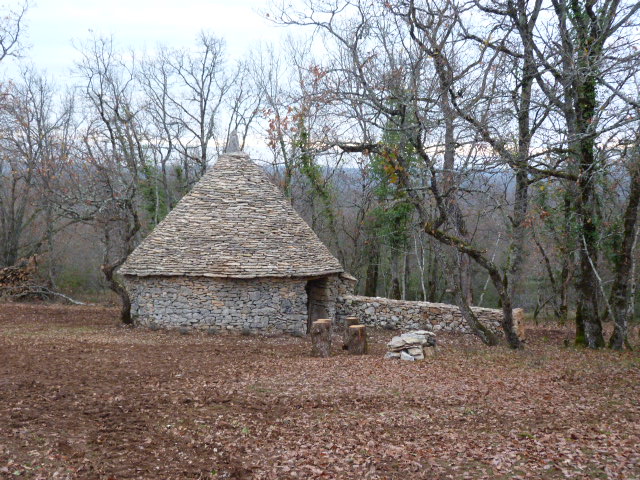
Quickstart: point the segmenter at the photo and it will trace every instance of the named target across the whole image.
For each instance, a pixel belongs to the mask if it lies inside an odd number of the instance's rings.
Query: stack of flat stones
[[[386,353],[385,358],[390,359],[399,359],[409,361],[423,360],[426,356],[431,356],[435,353],[436,337],[433,332],[425,330],[415,330],[394,337],[387,345],[388,352]]]

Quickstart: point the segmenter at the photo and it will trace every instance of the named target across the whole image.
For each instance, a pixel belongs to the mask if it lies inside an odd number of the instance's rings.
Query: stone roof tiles
[[[167,216],[130,255],[119,271],[124,275],[197,276],[243,278],[314,276],[343,272],[342,266],[293,208],[285,197],[271,181],[264,170],[252,162],[246,154],[229,153],[221,156],[217,162]]]

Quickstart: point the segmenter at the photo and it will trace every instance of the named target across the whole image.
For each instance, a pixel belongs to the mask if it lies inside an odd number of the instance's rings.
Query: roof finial
[[[229,135],[226,147],[223,153],[236,153],[241,152],[241,150],[236,129],[234,129]]]

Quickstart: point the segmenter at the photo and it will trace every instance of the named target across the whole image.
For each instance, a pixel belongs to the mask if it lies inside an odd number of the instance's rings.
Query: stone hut
[[[352,289],[356,280],[344,273],[342,266],[293,208],[263,170],[241,152],[223,154],[216,163],[166,217],[133,252],[120,269],[132,302],[132,314],[136,324],[169,328],[184,327],[212,330],[246,330],[264,332],[305,333],[313,320],[325,317],[334,317],[336,313],[336,298]]]

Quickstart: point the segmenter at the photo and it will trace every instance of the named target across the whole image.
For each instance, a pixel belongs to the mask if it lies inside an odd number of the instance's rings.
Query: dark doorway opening
[[[307,327],[307,333],[310,332],[312,322],[321,318],[328,318],[329,314],[328,306],[329,304],[329,290],[327,278],[323,278],[319,279],[308,281],[306,286],[308,318]]]

